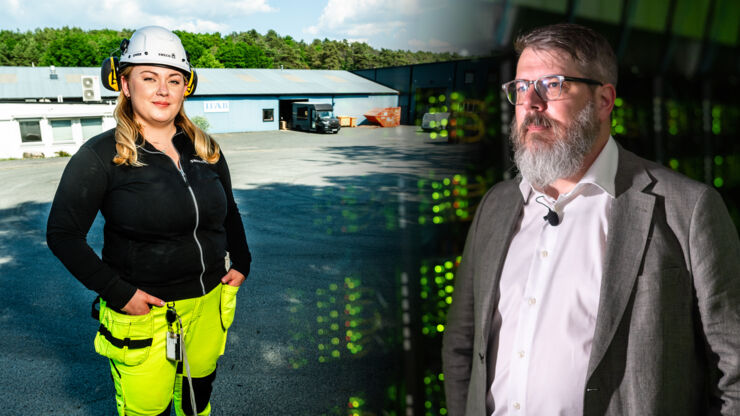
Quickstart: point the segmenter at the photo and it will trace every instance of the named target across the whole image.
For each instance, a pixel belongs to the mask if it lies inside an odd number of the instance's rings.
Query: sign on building
[[[229,101],[204,101],[204,112],[208,113],[209,112],[229,112]]]

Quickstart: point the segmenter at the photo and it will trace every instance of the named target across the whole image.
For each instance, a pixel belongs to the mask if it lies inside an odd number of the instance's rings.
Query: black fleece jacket
[[[50,249],[76,278],[88,288],[98,293],[113,308],[120,309],[130,300],[137,288],[167,301],[171,301],[201,296],[217,286],[225,273],[225,255],[228,250],[232,267],[245,275],[249,274],[251,258],[241,218],[233,197],[228,166],[222,154],[217,164],[209,164],[198,157],[188,136],[179,128],[172,141],[180,155],[181,171],[170,158],[146,142],[138,148],[139,160],[147,165],[140,167],[116,165],[111,161],[116,154],[114,128],[87,141],[70,160],[65,168],[50,211],[47,227],[47,242]],[[105,220],[102,259],[87,245],[86,236],[99,210]]]

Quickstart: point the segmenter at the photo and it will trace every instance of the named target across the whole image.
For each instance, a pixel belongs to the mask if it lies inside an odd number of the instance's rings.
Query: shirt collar
[[[615,180],[618,163],[618,148],[614,139],[610,136],[607,143],[584,175],[572,190],[575,190],[583,184],[589,183],[595,185],[614,198],[615,194]],[[532,193],[536,192],[527,179],[522,177],[519,187],[526,205]]]

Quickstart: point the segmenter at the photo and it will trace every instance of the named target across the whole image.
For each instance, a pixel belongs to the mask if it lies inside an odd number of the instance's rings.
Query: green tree
[[[98,48],[90,35],[77,28],[70,28],[66,27],[61,30],[56,38],[50,43],[41,57],[40,62],[41,65],[52,65],[72,67],[77,66],[96,66],[101,64],[96,55]]]
[[[265,54],[263,50],[257,47],[248,45],[243,42],[227,42],[220,47],[216,57],[226,68],[271,68],[273,63]]]
[[[211,50],[206,50],[194,61],[191,60],[191,64],[196,68],[224,68],[224,64],[222,63],[216,58]]]

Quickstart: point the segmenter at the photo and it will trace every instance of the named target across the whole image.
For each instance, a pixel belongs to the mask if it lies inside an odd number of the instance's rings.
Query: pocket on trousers
[[[220,317],[223,330],[226,331],[232,324],[234,319],[236,306],[236,298],[239,287],[232,286],[227,284],[222,284],[220,302]]]
[[[95,352],[118,363],[131,366],[138,365],[145,361],[148,357],[153,338],[153,312],[143,315],[127,315],[116,312],[106,307],[105,302],[101,299],[100,306],[100,326],[94,340]]]

